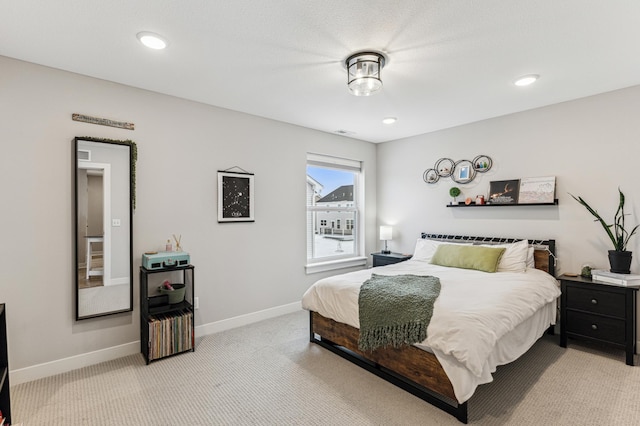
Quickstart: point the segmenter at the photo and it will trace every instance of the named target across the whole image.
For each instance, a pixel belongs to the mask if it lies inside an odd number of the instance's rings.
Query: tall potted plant
[[[609,250],[610,271],[616,273],[629,274],[632,257],[632,252],[627,250],[627,245],[629,240],[635,233],[640,225],[636,225],[629,233],[625,227],[625,216],[628,215],[624,213],[625,197],[621,190],[618,187],[619,195],[619,203],[612,224],[607,224],[604,220],[583,198],[570,195],[590,212],[603,227],[614,246],[614,250]]]

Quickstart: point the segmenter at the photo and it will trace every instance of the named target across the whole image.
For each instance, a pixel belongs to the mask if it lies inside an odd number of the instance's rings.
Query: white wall
[[[305,275],[305,217],[306,151],[363,160],[366,180],[366,255],[376,249],[376,147],[372,144],[320,132],[6,58],[0,56],[0,124],[0,174],[2,178],[2,242],[0,246],[0,301],[7,304],[10,363],[12,372],[64,359],[73,367],[74,357],[139,341],[138,274],[141,252],[162,248],[171,234],[182,235],[182,248],[191,254],[200,308],[196,313],[196,325],[202,326],[299,301],[307,287],[326,274]],[[133,140],[138,144],[137,183],[137,209],[134,216],[134,312],[78,322],[74,321],[74,289],[72,248],[73,138],[77,136]],[[255,174],[255,223],[217,223],[217,171],[237,166]],[[135,132],[71,121],[72,112],[135,123]]]
[[[75,322],[72,246],[73,136],[85,136],[133,140],[139,145],[137,208],[134,218],[134,269],[139,268],[141,252],[161,248],[171,234],[181,234],[183,249],[191,253],[200,305],[195,318],[199,327],[232,320],[237,317],[298,302],[309,285],[326,274],[305,275],[305,168],[307,151],[363,160],[366,183],[366,255],[381,248],[376,225],[395,224],[391,250],[411,252],[420,231],[557,239],[560,272],[577,270],[585,261],[604,268],[608,243],[604,232],[566,192],[583,196],[610,218],[617,203],[616,189],[619,184],[628,197],[628,208],[636,224],[640,208],[640,189],[636,168],[640,153],[640,86],[384,144],[375,145],[22,62],[0,56],[0,145],[0,175],[2,179],[2,243],[0,247],[0,302],[7,303],[10,364],[12,370],[26,370],[62,360],[71,368],[88,354],[135,344],[139,339],[137,273],[134,277],[134,313]],[[445,209],[451,182],[443,178],[436,186],[423,183],[422,172],[440,158],[471,159],[481,153],[494,159],[494,168],[469,185],[459,185],[466,196],[486,192],[489,181],[530,176],[557,175],[559,207]],[[217,224],[216,171],[238,166],[256,174],[256,223]],[[136,123],[135,132],[71,121],[72,112]],[[632,271],[640,273],[640,235],[629,246],[635,253]]]
[[[568,193],[582,196],[608,220],[612,219],[618,204],[618,185],[626,195],[627,224],[640,224],[640,182],[638,171],[640,156],[640,86],[626,89],[405,139],[378,145],[378,223],[395,225],[391,250],[412,253],[421,231],[435,233],[556,239],[558,254],[558,272],[579,272],[584,263],[608,269],[607,251],[613,247],[604,230]],[[458,200],[487,193],[490,181],[537,176],[556,176],[558,206],[521,207],[445,208],[451,197],[447,194],[452,186],[459,186],[464,194]],[[479,174],[471,184],[462,185],[453,183],[449,178],[442,178],[434,185],[423,182],[422,173],[442,157],[471,160],[480,153],[493,158],[493,168],[485,174]],[[634,252],[632,273],[640,273],[640,234],[631,238],[628,249]]]

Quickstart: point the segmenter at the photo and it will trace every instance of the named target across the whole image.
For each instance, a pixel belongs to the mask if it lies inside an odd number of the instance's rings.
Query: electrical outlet
[[[200,298],[196,297],[194,299],[194,309],[199,309],[199,299]]]

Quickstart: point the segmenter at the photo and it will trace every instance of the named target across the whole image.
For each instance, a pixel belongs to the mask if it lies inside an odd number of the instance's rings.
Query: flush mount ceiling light
[[[386,117],[381,121],[385,124],[394,124],[397,120],[397,118],[395,117]]]
[[[382,86],[381,71],[387,61],[386,57],[382,54],[378,52],[368,51],[353,54],[346,59],[345,64],[347,69],[348,83],[349,90],[356,96],[369,96],[376,93]]]
[[[165,38],[155,33],[145,31],[137,33],[137,37],[142,44],[152,49],[160,50],[166,48],[167,44],[168,44]]]
[[[535,74],[529,74],[531,75],[527,75],[520,77],[513,82],[517,86],[527,86],[533,83],[539,79],[539,75]]]

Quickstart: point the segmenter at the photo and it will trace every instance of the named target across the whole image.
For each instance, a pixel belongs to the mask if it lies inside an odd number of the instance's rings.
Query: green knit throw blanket
[[[360,331],[358,343],[359,349],[363,351],[371,351],[380,347],[409,345],[423,341],[427,336],[427,328],[432,317],[434,304],[440,292],[441,286],[438,278],[431,276],[401,275],[387,276],[373,274],[370,280],[365,281],[361,287],[359,295],[359,309]]]

